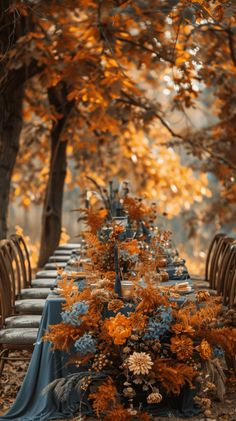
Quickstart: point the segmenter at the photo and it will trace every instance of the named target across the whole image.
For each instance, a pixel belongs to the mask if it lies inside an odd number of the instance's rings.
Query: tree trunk
[[[23,84],[18,89],[12,90],[8,89],[1,95],[0,104],[0,179],[0,239],[6,238],[7,234],[7,220],[11,179],[18,151],[19,147],[19,140],[23,122],[22,112],[23,94]]]
[[[67,102],[66,98],[66,94],[63,89],[59,89],[57,88],[49,88],[48,95],[50,104],[53,105],[58,113],[63,114],[63,117],[56,122],[51,132],[51,150],[50,169],[48,182],[46,190],[43,209],[41,235],[41,240],[38,266],[41,267],[46,263],[50,255],[52,255],[60,240],[62,220],[63,192],[67,166],[66,153],[67,145],[67,141],[61,141],[60,136],[62,132],[73,104],[72,102]]]
[[[60,140],[52,139],[51,146],[51,155],[52,157],[50,167],[50,172],[44,203],[42,221],[41,242],[39,260],[38,264],[40,268],[44,265],[59,243],[60,239],[61,231],[62,209],[64,184],[66,173],[66,169],[67,165],[66,160],[66,151],[67,143],[66,141],[60,142]]]

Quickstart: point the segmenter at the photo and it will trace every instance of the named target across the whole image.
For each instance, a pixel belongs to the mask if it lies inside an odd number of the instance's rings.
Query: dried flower
[[[109,291],[102,288],[97,288],[91,291],[91,295],[92,297],[96,297],[98,299],[102,302],[108,302],[111,298],[112,293]]]
[[[84,334],[83,336],[76,341],[74,345],[77,352],[80,352],[81,355],[85,355],[88,353],[95,353],[96,351],[96,342],[92,337],[90,334]]]
[[[138,335],[133,335],[135,334],[131,335],[130,339],[133,341],[138,341],[139,339]]]
[[[212,391],[216,389],[216,385],[215,384],[211,382],[207,382],[206,386],[209,391]]]
[[[195,331],[191,325],[189,325],[187,320],[183,320],[179,323],[172,324],[171,328],[173,332],[177,334],[186,333],[190,335],[194,334]]]
[[[123,352],[126,353],[127,353],[131,352],[131,348],[127,346],[123,348]]]
[[[212,403],[210,399],[209,398],[205,398],[197,396],[195,396],[194,399],[195,402],[202,406],[202,408],[207,409],[211,408]]]
[[[150,355],[144,352],[134,352],[133,354],[128,357],[127,365],[128,365],[129,370],[138,375],[143,374],[143,375],[148,374],[153,364]]]
[[[213,349],[213,354],[215,358],[219,358],[220,359],[224,358],[225,354],[224,350],[219,346],[215,346]]]
[[[136,395],[136,394],[135,390],[131,387],[125,387],[127,388],[123,389],[123,393],[125,397],[132,398]]]
[[[197,291],[196,294],[196,298],[198,302],[203,302],[208,300],[210,296],[210,293],[208,291],[202,290],[204,291]]]
[[[147,398],[147,403],[149,404],[160,403],[162,400],[162,395],[158,392],[154,392],[150,394],[149,394]]]
[[[115,313],[121,308],[124,306],[124,302],[122,300],[118,299],[115,299],[111,301],[108,305],[108,310],[113,311]]]
[[[181,336],[171,338],[171,350],[172,352],[177,354],[177,358],[180,360],[184,360],[189,358],[192,356],[193,352],[193,341],[189,338],[183,335]]]
[[[87,313],[89,306],[87,302],[83,301],[79,301],[79,302],[74,303],[71,308],[71,310],[68,310],[61,313],[61,315],[63,322],[67,324],[71,324],[73,326],[77,326],[81,325],[82,321],[80,317],[81,315],[85,315]]]
[[[129,409],[127,410],[129,414],[134,416],[138,414],[138,411],[136,410],[132,407],[129,407],[131,408],[127,408]]]
[[[209,343],[204,339],[203,339],[200,344],[199,347],[197,347],[198,350],[202,359],[206,360],[210,358],[212,354],[212,349]]]
[[[183,266],[181,266],[175,269],[175,276],[176,276],[180,277],[183,273],[183,268],[184,270]]]

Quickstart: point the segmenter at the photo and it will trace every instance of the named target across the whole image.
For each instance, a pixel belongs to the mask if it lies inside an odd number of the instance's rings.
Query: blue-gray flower
[[[96,351],[96,342],[93,337],[89,334],[87,334],[85,333],[82,337],[77,340],[74,345],[77,352],[80,352],[81,355],[85,355],[88,353],[95,353]]]
[[[89,306],[85,301],[81,301],[81,302],[74,303],[71,308],[72,309],[61,313],[61,316],[64,323],[73,325],[74,326],[79,326],[82,322],[80,318],[80,316],[86,314],[88,310]]]

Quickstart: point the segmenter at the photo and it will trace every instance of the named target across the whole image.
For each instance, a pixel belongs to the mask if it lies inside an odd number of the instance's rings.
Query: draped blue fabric
[[[42,318],[37,340],[29,367],[25,378],[19,393],[13,405],[5,416],[0,417],[0,420],[38,421],[53,419],[68,418],[72,416],[74,411],[78,408],[80,402],[73,401],[74,396],[71,396],[71,402],[63,406],[57,401],[52,392],[43,395],[42,390],[51,382],[57,378],[63,377],[72,372],[75,367],[66,367],[67,356],[64,352],[50,350],[51,346],[49,342],[42,342],[41,338],[50,324],[60,323],[61,319],[61,315],[60,317],[62,298],[49,298],[46,303]]]

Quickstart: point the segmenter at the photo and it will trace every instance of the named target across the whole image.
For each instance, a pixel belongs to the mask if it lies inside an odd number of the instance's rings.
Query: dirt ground
[[[28,364],[26,361],[16,361],[14,362],[10,362],[6,364],[0,381],[0,415],[3,415],[10,407],[14,401],[17,394],[20,388],[25,375]],[[191,418],[192,421],[236,421],[236,382],[231,384],[227,388],[227,392],[223,403],[219,402],[213,400],[211,408],[205,412],[196,417]],[[159,417],[154,420],[159,421],[165,421],[169,420],[179,421],[183,421],[183,418],[175,418],[171,417]],[[70,421],[78,421],[79,417],[75,417]],[[92,421],[92,417],[86,419]],[[24,356],[27,356],[27,352],[25,352]]]

